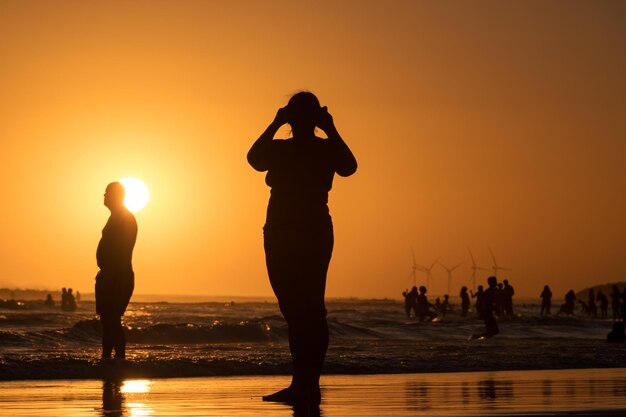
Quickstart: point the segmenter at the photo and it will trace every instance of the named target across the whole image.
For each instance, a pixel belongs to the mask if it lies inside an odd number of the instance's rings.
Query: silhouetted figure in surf
[[[61,298],[61,308],[64,312],[66,310],[67,302],[68,304],[67,294],[67,290],[64,286],[62,289]]]
[[[430,309],[435,307],[429,302],[426,295],[427,291],[426,286],[420,286],[419,290],[419,294],[417,297],[417,316],[420,322],[422,322],[426,320],[431,321],[438,316]]]
[[[461,317],[466,317],[468,313],[470,305],[470,299],[468,294],[468,290],[466,286],[462,286],[460,293],[461,303]]]
[[[104,205],[110,210],[111,214],[102,232],[102,236],[98,246],[96,255],[99,271],[96,277],[95,291],[96,301],[96,311],[100,316],[102,327],[102,359],[110,358],[114,348],[116,358],[124,359],[126,342],[121,320],[131,298],[134,288],[134,274],[132,266],[132,255],[136,240],[138,228],[134,215],[123,205],[125,191],[121,183],[113,182],[107,186],[104,196]]]
[[[476,310],[477,318],[482,319],[483,317],[483,297],[484,293],[482,285],[479,285],[476,293],[470,291],[471,295],[472,298],[476,298],[475,308]]]
[[[293,377],[289,387],[262,398],[266,401],[315,404],[321,401],[319,380],[328,344],[328,329],[324,299],[327,272],[334,243],[333,228],[327,202],[335,173],[344,177],[351,175],[357,170],[357,163],[352,153],[340,136],[326,107],[321,107],[317,98],[311,92],[300,92],[293,96],[286,107],[279,109],[273,121],[248,151],[248,161],[255,170],[268,172],[265,179],[271,190],[264,230],[264,245],[269,279],[288,327],[289,340],[293,366]],[[286,140],[274,140],[275,133],[285,124],[290,124],[293,137]],[[321,139],[315,135],[316,126],[326,133],[328,139]]]
[[[588,310],[587,312],[590,317],[592,316],[595,317],[597,316],[597,307],[596,303],[595,292],[593,288],[589,289],[587,306]]]
[[[542,299],[540,316],[545,314],[549,315],[550,313],[551,305],[552,293],[548,285],[545,285],[540,297]]]
[[[621,308],[621,294],[617,285],[613,285],[612,289],[611,298],[611,305],[613,316],[613,321],[619,321],[622,319]]]
[[[561,307],[559,311],[559,314],[573,315],[574,313],[575,308],[575,304],[577,300],[574,290],[570,290],[566,293],[565,298],[565,302]]]
[[[515,293],[513,286],[510,285],[508,280],[504,278],[503,282],[502,295],[502,312],[504,316],[510,317],[514,317],[513,306],[513,297]]]
[[[473,339],[480,338],[490,338],[498,334],[499,330],[494,314],[494,305],[497,288],[497,280],[495,276],[490,276],[487,281],[488,283],[488,288],[484,292],[482,299],[483,299],[482,305],[483,309],[483,318],[486,329],[484,333],[472,336]]]
[[[55,303],[53,299],[51,294],[47,294],[46,300],[44,301],[44,305],[47,307],[54,307],[55,305]]]
[[[62,310],[70,312],[75,311],[77,307],[72,288],[69,288],[65,294],[64,297],[65,300],[62,307]]]
[[[405,297],[405,309],[407,318],[411,318],[411,310],[415,311],[414,312],[414,317],[417,317],[417,311],[416,304],[418,292],[417,291],[417,287],[413,286],[411,291],[406,291],[402,293]]]
[[[607,318],[608,316],[608,306],[609,302],[608,299],[601,289],[597,291],[596,300],[597,301],[598,301],[600,306],[600,310],[601,318]]]
[[[441,312],[443,317],[445,317],[447,312],[450,311],[450,307],[449,296],[448,294],[444,294],[444,299],[442,303],[441,304]]]

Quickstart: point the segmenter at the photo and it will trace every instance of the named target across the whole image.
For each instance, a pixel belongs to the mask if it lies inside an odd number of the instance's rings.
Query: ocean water
[[[0,380],[37,379],[70,379],[99,378],[113,372],[123,372],[124,377],[173,377],[196,376],[279,375],[291,373],[286,326],[275,302],[131,303],[124,317],[128,347],[126,363],[102,365],[99,361],[101,333],[93,302],[82,302],[74,313],[44,307],[40,302],[26,302],[22,310],[0,309]],[[505,370],[626,367],[626,345],[606,343],[606,337],[612,326],[612,319],[592,318],[583,315],[567,316],[539,316],[539,306],[535,304],[516,304],[516,317],[499,321],[501,334],[487,341],[468,341],[469,335],[483,331],[483,323],[472,315],[462,319],[456,310],[430,324],[405,318],[403,302],[389,300],[330,300],[327,304],[331,340],[324,371],[328,374],[361,374],[451,372]]]

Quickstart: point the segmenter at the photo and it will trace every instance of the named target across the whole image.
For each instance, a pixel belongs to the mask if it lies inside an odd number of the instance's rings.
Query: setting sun
[[[124,201],[124,205],[132,212],[136,212],[144,208],[149,200],[150,194],[147,185],[140,179],[132,177],[127,177],[120,180],[125,189],[126,193]]]

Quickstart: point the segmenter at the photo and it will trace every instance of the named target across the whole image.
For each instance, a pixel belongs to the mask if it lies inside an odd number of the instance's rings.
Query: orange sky
[[[138,293],[230,295],[271,295],[264,264],[261,233],[269,191],[262,175],[247,165],[245,153],[292,93],[305,88],[316,93],[359,160],[359,171],[351,178],[336,178],[329,200],[337,238],[327,286],[329,296],[398,297],[410,283],[411,247],[421,265],[440,257],[447,264],[464,263],[454,274],[454,294],[470,280],[468,246],[482,266],[491,266],[490,246],[520,295],[537,297],[547,282],[556,295],[593,284],[626,280],[623,262],[626,246],[626,3],[617,1],[487,2],[343,1],[339,2],[243,1],[7,1],[0,2],[0,185],[3,195],[0,211],[0,286],[56,289],[64,285],[91,293],[96,272],[95,249],[108,214],[101,197],[108,182],[127,176],[141,177],[152,190],[150,205],[137,214],[139,233],[134,260]],[[447,288],[445,271],[437,266],[430,294],[442,294]]]

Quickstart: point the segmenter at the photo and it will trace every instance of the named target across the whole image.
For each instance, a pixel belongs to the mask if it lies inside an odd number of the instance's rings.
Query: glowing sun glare
[[[125,187],[125,194],[124,205],[132,212],[137,212],[146,206],[150,196],[149,190],[146,184],[140,179],[132,177],[128,177],[120,180],[120,183]]]

